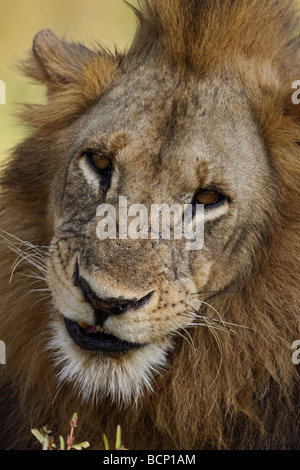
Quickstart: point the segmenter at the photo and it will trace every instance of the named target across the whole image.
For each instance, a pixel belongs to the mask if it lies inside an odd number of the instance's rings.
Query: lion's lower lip
[[[91,334],[87,334],[85,330],[80,327],[78,323],[71,320],[65,317],[65,322],[67,330],[70,336],[77,345],[86,350],[95,351],[99,351],[108,354],[124,353],[130,350],[137,348],[141,346],[140,344],[130,343],[119,339],[111,335],[109,335],[99,332]]]

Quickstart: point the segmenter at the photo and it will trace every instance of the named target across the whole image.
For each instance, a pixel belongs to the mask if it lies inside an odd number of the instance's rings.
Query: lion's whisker
[[[191,308],[195,315],[195,317],[200,317],[203,319],[207,319],[223,325],[225,331],[228,331],[228,328],[226,326],[226,322],[224,321],[219,313],[213,306],[206,302],[198,301],[199,302],[204,304],[208,306],[214,310],[217,314],[219,317],[219,319],[213,318],[203,314],[191,305],[185,302],[182,302],[186,305],[190,308]]]
[[[169,333],[171,334],[178,335],[184,339],[185,340],[186,340],[189,345],[194,351],[195,347],[193,341],[190,335],[185,329],[185,328],[182,327],[181,329],[186,333],[187,333],[191,341],[191,343],[188,338],[181,333],[181,332],[176,329],[175,329]]]
[[[46,275],[46,263],[48,255],[47,251],[38,247],[27,241],[21,240],[17,237],[2,230],[0,230],[14,239],[12,240],[7,238],[1,234],[2,239],[6,242],[7,247],[13,252],[17,254],[17,257],[12,266],[10,274],[9,283],[11,283],[13,277],[17,269],[21,262],[26,261],[35,267],[44,275]],[[27,248],[22,249],[19,245],[20,242]]]
[[[268,301],[265,299],[261,297],[255,295],[248,292],[231,290],[206,290],[208,291],[202,290],[204,291],[200,291],[191,293],[192,296],[199,296],[209,294],[219,295],[230,294],[237,294],[247,296],[261,301],[267,304],[268,305],[270,305]]]
[[[227,329],[229,328],[225,328],[218,323],[212,324],[211,325],[210,321],[213,320],[208,317],[203,317],[204,322],[197,322],[193,321],[187,325],[191,327],[198,326],[203,326],[212,328],[219,331],[229,333],[235,334],[237,333],[232,330]],[[192,318],[197,318],[197,316],[193,315],[191,311],[190,316]]]
[[[21,276],[29,278],[36,279],[36,282],[41,282],[41,281],[45,282],[47,281],[46,277],[43,277],[36,274],[31,271],[29,271],[33,274],[19,273],[21,272],[15,273]]]
[[[27,261],[31,264],[36,267],[44,274],[46,273],[45,268],[39,263],[35,260],[33,258],[34,254],[30,253],[25,255],[24,252],[19,252],[18,256],[13,265],[11,269],[10,280],[9,278],[9,283],[11,283],[13,276],[17,268],[20,264],[23,261]]]

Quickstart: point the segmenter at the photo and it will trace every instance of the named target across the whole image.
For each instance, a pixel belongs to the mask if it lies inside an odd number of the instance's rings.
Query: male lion
[[[70,417],[77,411],[79,418],[78,439],[88,439],[93,448],[102,448],[102,433],[113,439],[117,423],[122,426],[124,443],[129,449],[299,449],[299,370],[292,360],[292,343],[299,339],[300,155],[300,107],[292,104],[292,82],[300,78],[299,41],[294,32],[299,28],[291,0],[142,0],[136,13],[139,23],[135,38],[127,53],[113,55],[104,50],[90,50],[83,45],[59,40],[50,30],[41,31],[34,39],[32,56],[25,66],[27,74],[48,86],[48,103],[27,108],[23,116],[35,130],[31,136],[15,150],[3,172],[1,225],[3,242],[1,250],[1,339],[6,343],[6,365],[1,367],[1,435],[4,448],[35,448],[29,429],[47,424],[55,434],[66,434]],[[122,237],[99,239],[97,235],[97,208],[104,202],[118,208],[119,196],[126,196],[129,204],[142,204],[150,211],[152,204],[204,204],[204,248],[187,251],[185,240]]]

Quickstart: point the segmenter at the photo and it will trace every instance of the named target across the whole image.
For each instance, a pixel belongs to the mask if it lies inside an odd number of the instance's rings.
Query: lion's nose
[[[136,298],[126,299],[121,297],[115,298],[109,298],[103,299],[96,294],[93,290],[88,282],[81,276],[79,276],[79,271],[77,267],[75,269],[73,280],[74,278],[74,284],[81,289],[85,299],[93,308],[95,313],[96,319],[96,324],[102,326],[107,318],[112,315],[119,315],[124,313],[130,309],[137,309],[141,307],[146,304],[149,300],[152,294],[152,291],[140,299]]]

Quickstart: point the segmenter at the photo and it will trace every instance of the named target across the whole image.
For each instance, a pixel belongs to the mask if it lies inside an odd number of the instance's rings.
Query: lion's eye
[[[196,194],[195,199],[195,203],[202,204],[207,208],[218,205],[226,199],[224,195],[217,190],[215,189],[206,189],[204,188],[199,190]]]
[[[91,152],[87,152],[87,158],[89,162],[93,169],[99,172],[105,172],[110,171],[112,167],[112,163],[110,159],[107,156],[95,153]]]
[[[102,191],[106,192],[110,187],[113,170],[113,165],[111,159],[104,154],[100,152],[89,150],[82,154],[89,164],[94,171],[98,173]]]

